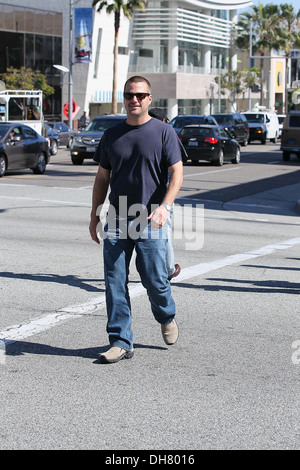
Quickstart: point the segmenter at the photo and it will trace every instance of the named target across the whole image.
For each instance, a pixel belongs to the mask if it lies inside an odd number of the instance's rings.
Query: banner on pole
[[[92,44],[93,22],[93,8],[75,8],[75,22],[75,58],[74,63],[88,63],[92,62]]]

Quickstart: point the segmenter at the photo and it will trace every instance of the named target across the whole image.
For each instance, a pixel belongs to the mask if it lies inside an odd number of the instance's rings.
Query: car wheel
[[[73,137],[70,137],[67,145],[67,148],[71,148],[71,147],[73,143]]]
[[[222,166],[224,162],[224,156],[223,149],[220,149],[217,159],[213,160],[213,164],[216,166]]]
[[[233,162],[231,163],[238,164],[240,163],[240,149],[238,148],[237,147],[235,156],[231,161]]]
[[[58,150],[58,145],[56,140],[52,140],[50,143],[50,151],[51,155],[56,155]]]
[[[249,139],[246,139],[240,144],[245,147],[247,146],[249,141],[247,140]]]
[[[37,159],[36,166],[32,168],[33,173],[36,174],[44,174],[46,169],[46,165],[47,163],[45,155],[43,153],[39,153],[41,154],[38,154]]]
[[[271,142],[276,143],[277,143],[277,136],[276,134],[275,138],[271,139]]]
[[[283,151],[283,152],[282,156],[284,161],[289,161],[290,157],[290,153],[286,151]]]
[[[76,165],[82,165],[84,160],[84,158],[83,157],[71,155],[71,159],[73,164]]]
[[[266,136],[263,136],[262,140],[261,138],[261,144],[264,145],[266,144]]]
[[[5,156],[1,155],[0,158],[0,177],[4,176],[6,172],[7,166],[7,164]]]

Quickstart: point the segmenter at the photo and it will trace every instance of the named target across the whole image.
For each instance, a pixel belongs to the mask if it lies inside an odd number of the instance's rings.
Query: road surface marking
[[[233,168],[221,169],[217,170],[207,171],[207,172],[191,173],[192,174],[186,173],[184,175],[184,180],[191,177],[198,176],[206,176],[204,175],[215,173],[229,171],[235,171],[240,169],[239,167],[235,167]]]
[[[55,313],[47,315],[41,318],[32,320],[25,324],[11,326],[0,332],[0,339],[4,344],[22,340],[29,337],[47,330],[59,324],[60,322],[81,317],[86,314],[89,314],[105,306],[105,294],[92,299],[88,302],[78,305],[69,306],[62,308]],[[276,244],[267,245],[247,252],[234,254],[221,259],[199,264],[182,269],[180,275],[176,278],[176,282],[180,282],[185,280],[190,279],[215,270],[251,259],[271,254],[278,250],[282,250],[287,249],[300,243],[300,237],[280,242]],[[147,293],[141,283],[130,288],[129,290],[131,298],[138,297]]]
[[[47,199],[34,198],[26,197],[5,196],[0,196],[0,199],[9,199],[27,201],[37,201],[43,203],[65,204],[70,205],[80,205],[90,207],[92,203],[77,202],[79,201],[74,202],[70,201],[66,201]]]

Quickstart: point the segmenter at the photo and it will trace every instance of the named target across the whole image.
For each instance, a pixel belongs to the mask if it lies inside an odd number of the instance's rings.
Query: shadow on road
[[[249,293],[260,293],[273,294],[277,293],[282,294],[300,294],[300,283],[286,281],[270,280],[265,281],[245,280],[222,278],[206,278],[205,283],[201,284],[183,283],[185,282],[177,283],[172,283],[172,285],[180,288],[201,289],[205,291],[220,292],[218,291],[229,292],[237,292],[241,293],[245,292]],[[216,283],[212,285],[206,284],[206,281],[212,281]]]
[[[84,290],[92,292],[103,292],[106,290],[104,288],[100,288],[90,284],[93,283],[101,283],[105,281],[102,279],[81,279],[73,275],[69,275],[63,276],[56,274],[34,274],[22,273],[4,272],[0,272],[0,277],[6,278],[28,280],[42,282],[47,282],[63,284],[68,285],[73,287],[77,287]]]
[[[202,192],[193,193],[189,189],[189,195],[178,197],[175,204],[183,205],[188,204],[195,207],[198,204],[204,204],[204,208],[222,210],[224,204],[229,204],[233,201],[237,201],[238,209],[230,206],[230,210],[237,210],[240,212],[266,213],[282,215],[286,215],[287,210],[290,210],[288,215],[298,217],[299,215],[295,209],[297,201],[300,197],[300,170],[289,173],[239,184]],[[257,195],[260,193],[265,193],[263,197],[257,199],[259,202],[251,204],[242,203],[238,205],[239,199]],[[277,190],[279,194],[266,194]],[[205,172],[202,177],[205,178]]]
[[[12,356],[17,356],[29,354],[40,355],[54,356],[69,357],[78,357],[90,359],[96,359],[95,363],[97,363],[98,358],[99,354],[105,352],[109,347],[108,345],[95,347],[72,349],[68,348],[56,347],[50,345],[31,342],[21,341],[20,341],[6,345],[6,354]],[[141,344],[134,344],[134,349],[143,349],[164,350],[168,349],[165,347]]]

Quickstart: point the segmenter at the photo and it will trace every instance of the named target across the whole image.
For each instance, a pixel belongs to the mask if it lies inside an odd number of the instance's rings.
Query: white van
[[[280,134],[278,117],[276,113],[271,111],[263,110],[248,111],[243,113],[246,118],[248,122],[249,128],[249,138],[248,142],[259,140],[263,144],[265,144],[267,139],[275,143],[276,143],[278,138]]]

